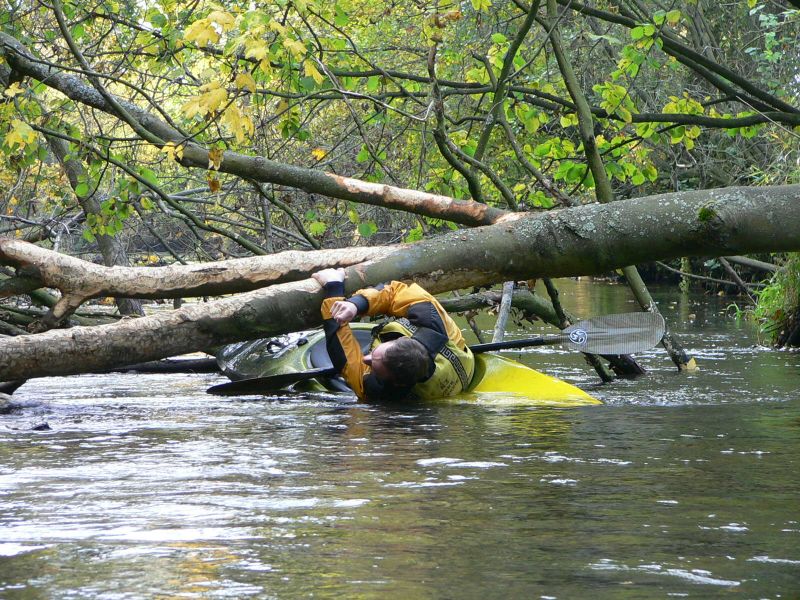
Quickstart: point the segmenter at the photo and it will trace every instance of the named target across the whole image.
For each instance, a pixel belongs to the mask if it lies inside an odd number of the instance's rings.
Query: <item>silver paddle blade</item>
[[[660,342],[665,332],[665,324],[661,315],[647,312],[635,312],[602,316],[579,322],[566,329],[563,333],[568,336],[567,346],[575,350],[596,354],[631,354],[652,348]]]

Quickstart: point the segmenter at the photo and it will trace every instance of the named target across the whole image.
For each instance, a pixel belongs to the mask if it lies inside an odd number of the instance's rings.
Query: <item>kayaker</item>
[[[361,400],[394,400],[417,399],[429,400],[455,395],[468,387],[474,371],[474,359],[459,328],[435,298],[418,285],[395,281],[372,288],[361,289],[348,299],[344,298],[345,271],[341,269],[323,269],[312,276],[324,287],[326,297],[321,307],[328,353],[334,365]],[[348,324],[357,316],[382,314],[395,318],[379,328],[370,353],[364,355]]]

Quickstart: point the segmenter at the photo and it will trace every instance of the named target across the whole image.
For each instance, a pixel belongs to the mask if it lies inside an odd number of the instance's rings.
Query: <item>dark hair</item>
[[[429,378],[430,358],[426,349],[420,342],[408,337],[400,337],[387,347],[384,357],[384,364],[393,375],[393,383],[410,386]]]

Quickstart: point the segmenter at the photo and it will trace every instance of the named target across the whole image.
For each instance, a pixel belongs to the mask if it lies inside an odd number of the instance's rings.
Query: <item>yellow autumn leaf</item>
[[[12,98],[18,95],[24,94],[25,90],[21,86],[19,82],[15,82],[4,90],[3,95],[9,98]]]
[[[215,43],[219,41],[220,37],[218,33],[210,19],[204,18],[194,22],[184,31],[184,40],[195,43],[198,47],[202,48],[206,46],[210,43]]]
[[[11,127],[5,139],[5,142],[8,147],[12,149],[17,145],[19,145],[20,149],[34,142],[36,138],[36,132],[26,123],[17,119],[13,119],[11,122]]]
[[[282,43],[285,48],[290,51],[295,59],[300,59],[304,57],[307,51],[305,45],[301,42],[297,40],[289,39],[284,39]]]
[[[269,47],[267,43],[261,40],[251,40],[245,43],[245,58],[261,61],[266,59],[269,55]]]
[[[216,148],[208,151],[208,155],[209,161],[208,168],[218,170],[222,164],[224,151],[220,148]]]
[[[199,99],[199,97],[194,97],[183,105],[181,109],[182,112],[187,119],[191,119],[196,115],[201,113],[201,109]]]
[[[236,105],[231,105],[224,113],[221,120],[223,124],[227,125],[235,135],[238,143],[242,144],[247,141],[249,136],[252,136],[254,132],[254,123],[250,117],[242,113]]]
[[[325,78],[319,71],[311,60],[304,60],[304,74],[313,78],[315,82],[319,85],[324,82]]]
[[[176,145],[175,142],[169,141],[161,148],[161,152],[166,153],[170,160],[174,160],[179,161],[183,158],[184,146],[183,144],[179,145]]]
[[[277,33],[282,36],[287,36],[287,31],[286,27],[276,21],[272,20],[269,24],[269,28]]]
[[[214,193],[218,192],[221,188],[220,180],[210,175],[207,179],[210,191]]]
[[[203,114],[206,114],[218,111],[221,105],[225,103],[228,99],[227,92],[220,82],[214,81],[200,87],[200,91],[203,92],[199,98],[199,106],[204,111]]]
[[[206,18],[220,26],[223,31],[228,31],[234,27],[235,23],[235,18],[228,12],[220,10],[214,10]]]
[[[236,76],[235,81],[236,86],[240,89],[247,89],[254,94],[256,91],[256,84],[255,80],[251,74],[247,73],[241,73]]]
[[[327,151],[322,148],[316,148],[311,151],[311,153],[312,157],[319,161],[323,159],[326,155]]]

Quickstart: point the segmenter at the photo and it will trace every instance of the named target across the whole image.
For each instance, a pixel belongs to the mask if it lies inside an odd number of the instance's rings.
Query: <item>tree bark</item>
[[[348,267],[347,291],[393,279],[414,280],[434,293],[509,280],[598,274],[630,264],[689,255],[710,256],[800,250],[800,185],[759,188],[737,188],[675,193],[604,204],[582,206],[523,217],[516,222],[469,229],[404,246],[376,260]],[[271,286],[207,304],[189,306],[167,313],[95,327],[82,327],[0,339],[0,380],[71,374],[152,360],[232,342],[295,331],[319,324],[321,293],[315,281],[307,280]]]
[[[314,252],[290,251],[278,254],[192,265],[174,265],[163,267],[105,267],[52,251],[12,238],[0,238],[0,262],[17,268],[29,280],[36,280],[38,287],[45,286],[60,289],[62,297],[52,310],[55,319],[62,320],[88,299],[109,296],[125,298],[173,298],[215,295],[248,291],[272,284],[303,279],[311,272],[329,266],[347,266],[378,258],[392,252],[393,248],[352,248]],[[0,291],[0,297],[12,295],[14,288],[10,286],[10,292]]]

